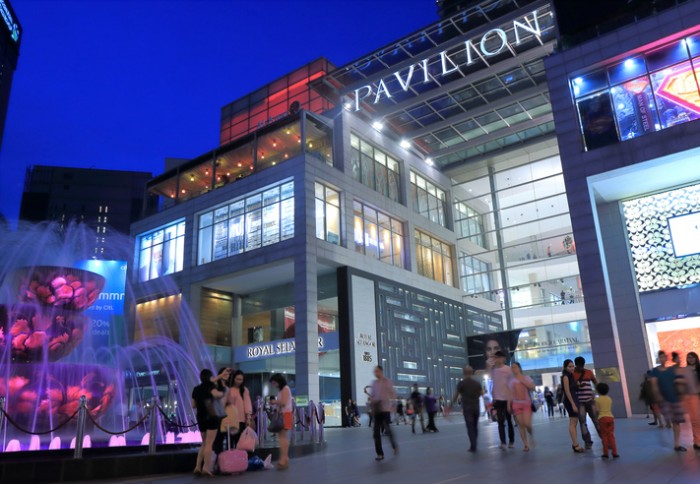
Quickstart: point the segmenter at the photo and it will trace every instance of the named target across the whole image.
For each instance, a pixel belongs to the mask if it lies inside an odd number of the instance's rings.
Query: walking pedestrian
[[[577,385],[578,415],[581,432],[582,440],[584,440],[586,450],[591,449],[593,444],[590,432],[587,423],[587,416],[591,421],[600,437],[600,431],[595,407],[593,385],[597,385],[597,381],[593,372],[585,368],[586,358],[579,356],[574,359],[575,367],[573,377]]]
[[[424,397],[426,411],[428,415],[428,424],[425,429],[430,432],[438,432],[435,423],[435,418],[438,412],[438,400],[434,395],[431,387],[427,387],[426,392],[425,399]]]
[[[277,466],[277,470],[286,470],[289,466],[289,440],[288,431],[292,430],[293,426],[293,415],[292,396],[291,391],[285,378],[282,374],[277,373],[272,375],[269,382],[277,389],[278,393],[275,400],[275,404],[283,414],[283,429],[278,432],[278,436],[280,449],[280,454]]]
[[[564,417],[566,412],[565,413],[565,408],[563,404],[563,400],[565,396],[563,388],[561,384],[558,384],[557,387],[555,395],[558,408],[560,415],[560,416]]]
[[[554,394],[547,385],[544,390],[544,397],[547,407],[548,417],[553,418],[554,416],[554,398],[555,398]]]
[[[423,396],[419,390],[418,384],[414,384],[412,392],[410,398],[412,405],[413,409],[412,422],[412,433],[415,433],[415,427],[416,419],[420,420],[420,424],[422,432],[425,433],[424,416],[423,418],[424,401]]]
[[[655,399],[660,402],[660,408],[667,425],[671,425],[673,430],[674,446],[674,450],[678,452],[687,452],[686,448],[680,445],[680,424],[685,422],[684,414],[685,412],[676,385],[676,380],[678,376],[675,366],[666,367],[668,357],[664,350],[658,352],[658,359],[659,365],[652,369],[649,374],[654,390]]]
[[[512,448],[514,444],[514,430],[511,413],[508,410],[508,402],[510,398],[509,382],[513,375],[510,367],[505,364],[506,360],[505,352],[499,351],[495,352],[495,364],[491,372],[493,405],[497,413],[498,431],[502,449],[506,449],[506,437],[505,428],[507,423],[508,431],[508,447]]]
[[[480,398],[484,393],[481,385],[478,381],[474,379],[474,369],[470,366],[465,366],[463,370],[463,378],[458,384],[454,395],[452,399],[452,406],[461,400],[462,411],[467,429],[467,432],[470,443],[469,452],[477,452],[478,422],[480,414]]]
[[[608,396],[609,390],[609,386],[604,383],[600,383],[595,387],[599,395],[596,399],[595,402],[601,434],[601,438],[603,447],[603,453],[602,458],[609,459],[609,452],[612,452],[612,458],[620,458],[617,451],[616,442],[614,434],[614,417],[612,413],[612,399]]]
[[[396,425],[398,425],[403,422],[404,424],[408,424],[407,423],[405,415],[405,410],[403,398],[399,398],[397,401],[396,406]]]
[[[578,444],[577,435],[577,427],[579,422],[578,413],[579,403],[577,399],[577,385],[573,376],[575,368],[574,362],[570,359],[566,359],[563,364],[562,385],[564,395],[562,400],[566,411],[569,417],[569,432],[572,444],[572,450],[576,453],[584,453],[585,449]]]
[[[693,439],[693,448],[700,451],[700,361],[696,352],[689,352],[686,356],[686,362],[687,366],[679,369],[685,381],[685,393],[683,400],[686,411],[690,419]]]
[[[396,398],[396,394],[392,382],[384,376],[383,367],[377,366],[374,371],[375,379],[371,386],[370,391],[371,402],[374,419],[373,437],[375,446],[376,456],[375,460],[380,461],[384,460],[384,453],[382,445],[382,431],[388,436],[395,455],[398,454],[398,447],[390,425],[391,421],[392,403]]]
[[[653,422],[649,422],[648,425],[654,426],[659,425],[659,429],[663,427],[663,423],[658,402],[656,402],[652,383],[648,371],[644,376],[643,382],[640,386],[640,394],[639,399],[645,402],[648,410],[647,414],[647,418],[649,418],[648,412],[651,411],[654,419]]]
[[[508,410],[514,415],[517,422],[520,436],[524,446],[522,451],[529,452],[528,437],[528,433],[531,441],[534,447],[534,441],[532,429],[532,423],[533,403],[530,394],[535,388],[535,384],[529,376],[523,374],[521,365],[516,362],[512,362],[511,367],[513,375],[509,383],[510,394],[510,398],[508,402]]]

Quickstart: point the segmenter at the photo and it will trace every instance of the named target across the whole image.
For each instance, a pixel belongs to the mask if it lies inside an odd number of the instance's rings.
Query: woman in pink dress
[[[532,434],[532,402],[530,392],[535,389],[535,385],[532,379],[522,373],[521,365],[514,361],[511,365],[513,376],[509,383],[511,398],[508,402],[508,408],[510,412],[516,418],[521,439],[524,445],[523,451],[529,451],[528,438],[529,433],[531,443],[534,447],[534,438]]]
[[[237,370],[230,378],[229,386],[230,390],[227,396],[227,404],[236,408],[236,414],[239,422],[238,433],[233,436],[233,446],[237,445],[239,438],[247,426],[252,426],[252,419],[253,409],[249,391],[245,384],[245,375],[243,371]]]

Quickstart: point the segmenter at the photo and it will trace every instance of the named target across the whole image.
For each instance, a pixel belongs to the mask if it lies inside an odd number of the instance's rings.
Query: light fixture
[[[382,123],[379,121],[374,121],[372,124],[372,128],[378,131],[381,131],[383,128],[383,123]]]
[[[209,170],[207,169],[205,169],[205,175],[209,176],[207,175],[209,175]]]
[[[254,170],[254,166],[252,164],[250,167],[250,170]]]
[[[289,158],[287,157],[289,156],[286,152],[284,156],[285,158]]]
[[[182,194],[185,194],[186,192],[185,188],[184,190],[183,188],[181,191]]]
[[[313,143],[309,142],[309,148],[313,148]]]
[[[634,67],[635,61],[634,63],[634,59],[626,59],[623,64],[625,68],[629,69],[630,68]]]
[[[242,167],[242,163],[239,162],[238,165],[238,167]]]
[[[274,139],[272,145],[274,147],[276,147],[276,142]]]
[[[579,77],[575,78],[574,81],[573,81],[575,85],[581,85],[583,83],[583,79],[582,77]]]
[[[275,166],[276,164],[275,160],[274,162],[273,160],[272,165]]]
[[[401,148],[405,149],[409,149],[411,147],[411,143],[410,141],[406,139],[402,139],[400,142],[400,144]]]
[[[290,129],[286,129],[286,131],[285,131],[288,136],[291,132],[291,131]]]
[[[230,172],[228,172],[227,171],[226,176],[230,176]]]
[[[429,157],[425,159],[425,163],[430,166],[434,166],[434,162],[433,162],[432,158]]]
[[[190,181],[194,182],[195,180],[195,178],[193,174],[191,174],[190,177]]]
[[[344,108],[349,111],[352,109],[352,103],[350,102],[345,102],[344,104]]]

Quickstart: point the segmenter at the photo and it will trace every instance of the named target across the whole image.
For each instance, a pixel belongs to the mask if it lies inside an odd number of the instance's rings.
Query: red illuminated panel
[[[663,80],[656,91],[658,95],[670,101],[697,113],[700,114],[700,95],[698,91],[698,86],[695,77],[695,73],[700,74],[700,68],[694,73],[690,65],[688,65],[680,69],[671,71]]]
[[[682,360],[685,360],[685,356],[689,351],[700,352],[700,328],[692,328],[690,329],[684,329],[669,331],[658,332],[657,335],[659,342],[659,348],[669,353],[676,351],[681,355]]]

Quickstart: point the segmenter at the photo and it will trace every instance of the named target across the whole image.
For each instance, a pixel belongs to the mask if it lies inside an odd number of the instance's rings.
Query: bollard
[[[87,411],[86,402],[86,398],[83,394],[80,398],[80,404],[78,414],[76,437],[73,459],[81,459],[83,456],[83,443],[85,431],[86,417]]]
[[[158,420],[157,403],[154,397],[151,402],[150,414],[149,429],[149,444],[148,453],[152,455],[156,453],[156,440],[158,429]]]
[[[256,411],[257,419],[256,426],[258,442],[258,445],[261,446],[263,442],[263,420],[266,418],[262,401],[262,398],[258,396],[256,400]]]
[[[310,438],[309,436],[310,443],[314,443],[316,439],[316,422],[315,418],[316,408],[314,402],[311,400],[309,403],[308,408],[309,430]]]
[[[294,418],[296,417],[297,413],[297,408],[296,401],[294,398],[292,401],[292,414],[293,422],[290,439],[290,445],[294,445],[296,442],[297,430],[296,426],[297,428],[296,422],[294,422]]]

